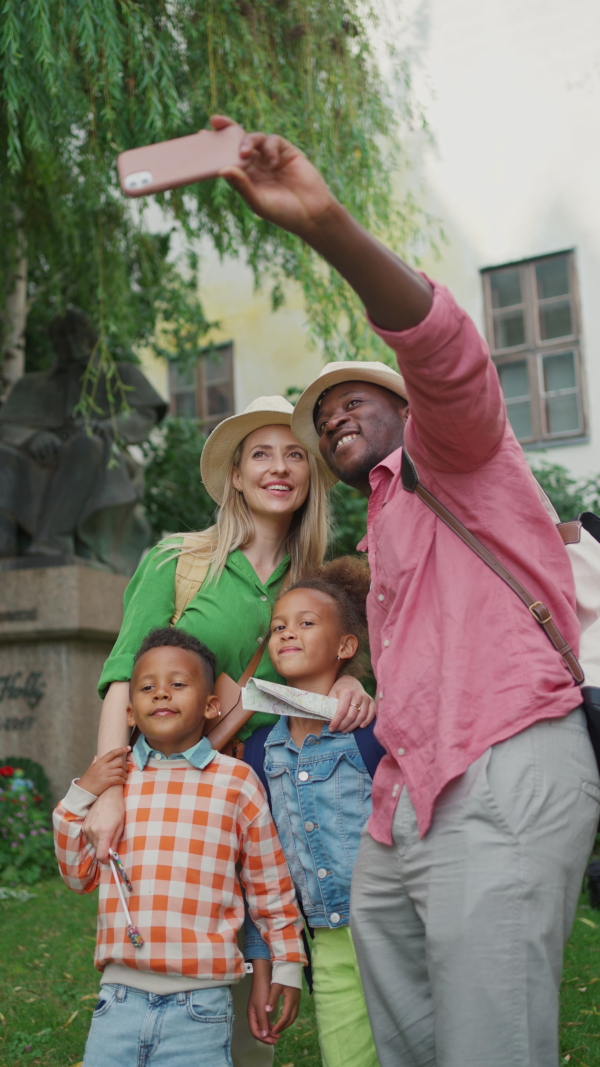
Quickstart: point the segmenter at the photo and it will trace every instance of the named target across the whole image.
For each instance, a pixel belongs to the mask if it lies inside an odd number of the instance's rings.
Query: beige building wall
[[[319,372],[323,363],[323,353],[310,341],[301,289],[291,284],[286,286],[286,303],[275,312],[271,308],[269,280],[262,288],[255,291],[252,272],[242,259],[226,259],[222,261],[207,241],[201,245],[201,268],[200,295],[207,320],[220,323],[206,340],[214,343],[233,342],[234,358],[234,395],[236,412],[242,411],[256,396],[285,394],[287,387],[304,388]],[[168,371],[167,362],[142,351],[141,355],[144,372],[161,395],[168,399]]]

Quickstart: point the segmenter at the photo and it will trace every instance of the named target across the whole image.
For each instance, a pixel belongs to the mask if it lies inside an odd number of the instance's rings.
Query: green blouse
[[[236,680],[240,678],[269,627],[272,611],[282,586],[289,563],[289,556],[285,557],[264,585],[244,554],[238,549],[230,554],[218,582],[203,585],[175,625],[205,643],[216,656],[217,673],[225,672]],[[105,663],[98,686],[100,696],[104,697],[110,684],[115,681],[128,681],[131,676],[134,656],[150,629],[169,625],[174,611],[174,591],[176,559],[153,548],[137,569],[125,591],[123,624],[113,650]],[[241,732],[242,741],[261,726],[273,725],[278,718],[264,713],[256,713]],[[266,649],[255,676],[271,681],[284,682],[272,665]]]

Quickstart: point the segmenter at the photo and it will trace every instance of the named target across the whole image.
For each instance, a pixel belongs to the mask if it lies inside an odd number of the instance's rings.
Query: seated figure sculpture
[[[53,319],[48,332],[57,357],[50,370],[26,374],[15,383],[0,411],[0,558],[26,555],[58,562],[58,558],[80,556],[104,565],[118,573],[131,574],[150,539],[150,529],[140,504],[143,492],[143,471],[126,446],[143,442],[164,416],[167,406],[136,365],[122,362],[116,366],[124,390],[113,389],[114,400],[111,406],[105,374],[100,373],[95,386],[92,418],[86,420],[76,413],[82,390],[82,378],[99,338],[96,331],[82,311],[70,307],[64,316]]]

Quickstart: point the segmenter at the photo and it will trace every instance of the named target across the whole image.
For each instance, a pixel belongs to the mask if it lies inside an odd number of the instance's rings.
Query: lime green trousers
[[[311,947],[314,997],[318,1031],[323,1067],[380,1067],[373,1040],[356,956],[349,927],[334,928],[314,928],[314,940]]]

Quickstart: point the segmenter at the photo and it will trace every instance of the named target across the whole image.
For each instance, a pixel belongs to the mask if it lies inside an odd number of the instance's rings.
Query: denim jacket
[[[290,736],[287,719],[283,716],[269,734],[264,744],[264,774],[260,775],[268,786],[274,820],[307,923],[312,927],[335,927],[348,925],[351,877],[358,851],[361,832],[371,812],[371,789],[372,781],[353,734],[331,733],[325,724],[319,736],[308,734],[299,750]],[[263,955],[255,941],[253,924],[247,924],[245,954],[247,959]]]

